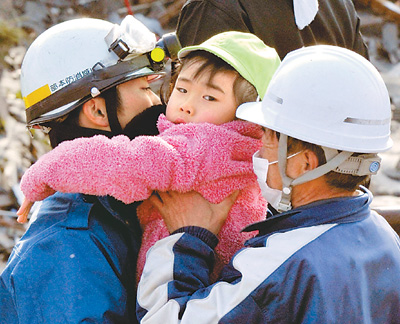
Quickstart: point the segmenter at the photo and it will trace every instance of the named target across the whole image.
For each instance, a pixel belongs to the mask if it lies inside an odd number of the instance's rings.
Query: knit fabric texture
[[[241,190],[219,235],[220,241],[216,249],[216,263],[213,275],[213,279],[234,254],[252,234],[239,232],[246,226],[265,218],[267,204],[261,194],[252,166],[252,154],[261,147],[262,128],[257,125],[239,120],[220,125],[205,123],[174,124],[161,115],[158,121],[159,136],[140,136],[132,140],[122,135],[110,139],[104,136],[95,136],[91,138],[82,138],[64,142],[43,156],[26,171],[21,181],[21,188],[27,199],[33,201],[42,200],[56,191],[67,192],[77,192],[94,195],[110,195],[126,203],[145,200],[155,191],[173,191],[186,192],[195,190],[212,203],[218,203],[237,190]],[[138,262],[138,279],[142,271],[147,250],[158,240],[169,234],[160,214],[147,200],[139,206],[137,212],[143,231],[143,240]]]

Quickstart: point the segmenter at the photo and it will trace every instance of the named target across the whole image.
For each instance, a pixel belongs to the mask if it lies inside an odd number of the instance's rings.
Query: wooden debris
[[[371,8],[373,12],[379,15],[383,15],[388,20],[394,21],[398,23],[400,23],[400,7],[398,4],[388,0],[355,0],[354,2],[370,8]]]
[[[176,0],[178,1],[174,1],[171,5],[167,7],[165,12],[161,15],[158,18],[160,22],[163,27],[167,26],[169,23],[173,18],[178,16],[183,5],[186,1],[187,0]]]

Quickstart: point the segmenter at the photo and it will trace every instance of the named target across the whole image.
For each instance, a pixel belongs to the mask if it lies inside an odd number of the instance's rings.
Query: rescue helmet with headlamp
[[[236,117],[253,122],[280,133],[279,146],[279,167],[283,183],[283,201],[286,197],[287,209],[290,209],[290,195],[292,186],[309,181],[332,171],[359,176],[374,174],[379,170],[380,160],[376,153],[388,150],[392,144],[390,136],[391,108],[389,95],[381,75],[369,61],[353,51],[332,45],[316,45],[295,50],[286,56],[272,78],[262,102],[241,104],[236,113]],[[325,153],[327,163],[295,179],[286,176],[287,136],[321,146]],[[351,156],[355,153],[365,153],[358,156]]]
[[[165,46],[167,42],[162,38],[158,43],[155,35],[151,32],[140,22],[132,16],[128,16],[118,25],[100,19],[86,18],[75,19],[61,23],[50,28],[37,37],[28,50],[24,58],[21,69],[21,90],[26,108],[27,125],[31,126],[47,122],[62,117],[92,98],[106,90],[117,85],[139,77],[150,75],[160,75],[168,56],[174,59],[180,47],[178,40],[173,34],[166,35],[169,47]]]

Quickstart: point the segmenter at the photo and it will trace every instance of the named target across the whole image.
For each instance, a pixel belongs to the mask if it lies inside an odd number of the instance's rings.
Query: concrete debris
[[[4,60],[0,60],[0,272],[15,243],[28,227],[17,223],[15,213],[22,200],[18,187],[23,172],[42,155],[50,149],[46,136],[41,132],[33,132],[33,138],[25,127],[25,113],[19,87],[20,65],[29,43],[39,34],[54,24],[77,17],[89,17],[105,19],[118,24],[130,10],[155,33],[161,35],[174,29],[181,8],[186,0],[172,1],[131,1],[132,5],[128,10],[124,1],[102,0],[2,0],[0,4],[0,36],[2,26],[9,28],[3,34],[8,35],[10,30],[20,30],[22,34],[16,33],[5,45],[0,37],[0,49],[6,53]],[[375,197],[373,206],[384,213],[386,209],[399,210],[395,218],[391,218],[391,222],[400,224],[400,73],[400,57],[399,40],[400,8],[397,2],[385,0],[354,0],[361,22],[361,29],[369,49],[371,61],[381,73],[386,83],[392,100],[393,108],[392,130],[394,146],[390,151],[382,154],[383,163],[380,173],[372,179],[371,189]],[[400,227],[394,227],[399,231]]]
[[[389,57],[389,61],[395,65],[398,61],[399,63],[398,32],[398,25],[395,23],[387,23],[383,25],[382,32],[382,45],[385,50],[388,54]]]

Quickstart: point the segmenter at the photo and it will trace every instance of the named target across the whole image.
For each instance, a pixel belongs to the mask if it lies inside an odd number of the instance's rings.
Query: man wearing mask
[[[135,213],[137,204],[125,205],[108,197],[101,197],[58,193],[43,202],[35,220],[15,247],[6,267],[1,276],[0,287],[0,323],[78,323],[86,321],[100,323],[135,323],[136,287],[135,279],[136,261],[141,239],[141,230]],[[85,18],[68,21],[52,27],[39,36],[28,49],[21,68],[21,90],[25,101],[28,127],[45,130],[48,134],[53,148],[63,141],[100,134],[110,137],[123,134],[133,138],[139,135],[157,135],[156,122],[160,113],[165,111],[159,100],[148,84],[160,75],[165,61],[164,54],[171,55],[168,51],[159,47],[154,34],[132,16],[128,16],[118,26],[102,20]]]
[[[400,239],[384,218],[370,209],[372,194],[362,184],[366,178],[377,173],[381,160],[378,154],[391,148],[390,128],[391,114],[390,98],[383,80],[376,68],[367,60],[352,51],[337,46],[317,45],[296,50],[286,56],[272,78],[263,101],[241,104],[236,112],[236,117],[264,126],[263,146],[254,156],[254,168],[262,188],[264,198],[275,206],[279,214],[244,228],[247,232],[258,231],[257,236],[248,240],[222,271],[216,283],[210,283],[209,274],[213,267],[214,249],[218,241],[217,235],[226,218],[234,197],[229,197],[219,204],[211,204],[197,193],[160,192],[149,199],[160,211],[171,235],[157,242],[147,254],[146,263],[138,288],[138,316],[142,323],[160,323],[160,319],[167,318],[173,323],[224,323],[400,323]]]

